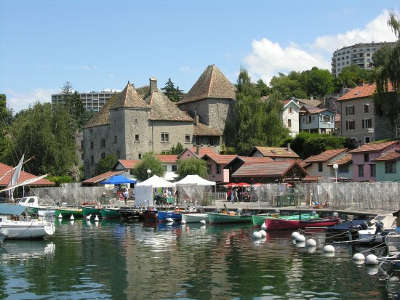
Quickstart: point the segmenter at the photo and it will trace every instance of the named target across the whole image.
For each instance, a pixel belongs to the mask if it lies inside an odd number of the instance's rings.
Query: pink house
[[[388,141],[390,142],[376,143],[371,143],[365,144],[356,149],[349,152],[352,156],[353,166],[353,181],[376,181],[376,168],[375,159],[385,153],[392,151],[396,149],[400,149],[400,141]]]
[[[182,153],[178,155],[178,160],[186,159],[191,158],[202,158],[204,155],[209,153],[214,154],[216,153],[213,148],[209,147],[204,147],[197,146],[190,148],[186,148]]]
[[[224,155],[209,153],[204,155],[202,159],[206,161],[207,162],[208,176],[208,180],[214,181],[217,182],[229,182],[229,170],[227,169],[224,170],[225,166],[231,162],[231,161],[237,157],[237,155]]]

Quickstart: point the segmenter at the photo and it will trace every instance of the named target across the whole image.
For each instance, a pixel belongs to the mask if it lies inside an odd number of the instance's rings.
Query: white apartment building
[[[385,45],[393,45],[396,43],[384,42],[377,43],[371,42],[373,43],[359,43],[351,46],[345,47],[335,51],[333,54],[331,66],[332,66],[332,74],[337,77],[341,72],[343,68],[354,64],[358,65],[362,69],[372,69],[372,57],[375,52]]]
[[[80,99],[85,109],[85,110],[98,112],[109,99],[114,95],[120,91],[112,90],[103,90],[103,91],[96,92],[98,91],[93,91],[85,93],[79,93]],[[54,94],[51,96],[52,102],[52,104],[58,104],[63,103],[63,94],[59,93],[61,94]]]

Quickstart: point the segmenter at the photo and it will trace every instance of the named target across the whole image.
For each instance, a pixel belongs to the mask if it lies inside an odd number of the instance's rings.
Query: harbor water
[[[256,241],[252,239],[252,225],[233,226],[229,225],[210,226],[198,225],[146,225],[142,223],[88,222],[80,220],[75,222],[65,221],[56,223],[56,232],[54,236],[43,241],[5,241],[0,250],[1,259],[0,272],[0,298],[5,299],[398,299],[400,290],[399,275],[395,270],[382,271],[375,267],[354,264],[352,260],[353,250],[347,246],[337,247],[334,256],[326,256],[320,250],[312,251],[296,247],[290,240],[290,233],[281,233],[268,234],[265,240]]]

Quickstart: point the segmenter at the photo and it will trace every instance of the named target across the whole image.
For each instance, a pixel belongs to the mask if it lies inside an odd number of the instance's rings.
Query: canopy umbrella
[[[240,187],[246,187],[250,186],[250,184],[243,182],[239,183],[237,183],[237,186]]]
[[[150,186],[153,188],[171,188],[175,186],[174,184],[156,175],[153,175],[152,177],[144,181],[137,184],[136,187],[146,186]]]
[[[132,179],[130,179],[122,175],[114,175],[107,179],[100,182],[100,184],[114,184],[114,185],[118,184],[135,183],[136,183],[136,180]]]
[[[197,175],[188,175],[174,184],[179,185],[191,185],[210,186],[215,186],[216,184],[217,183],[213,181],[209,181]]]
[[[229,183],[225,185],[224,186],[228,188],[236,187],[238,185],[235,183]]]

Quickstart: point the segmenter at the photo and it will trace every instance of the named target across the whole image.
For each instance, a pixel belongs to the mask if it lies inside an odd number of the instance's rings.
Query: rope
[[[386,243],[382,243],[380,244],[379,244],[371,248],[361,251],[360,252],[360,253],[367,252],[368,252],[376,248],[378,248],[386,245],[384,244]]]

